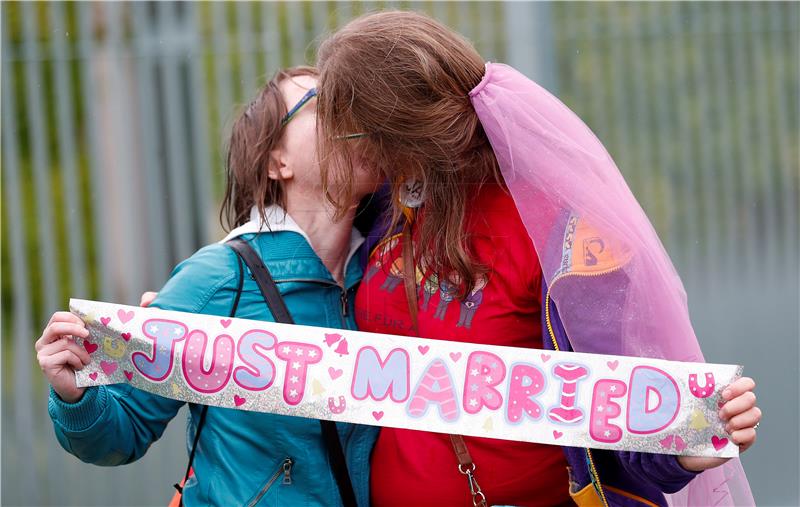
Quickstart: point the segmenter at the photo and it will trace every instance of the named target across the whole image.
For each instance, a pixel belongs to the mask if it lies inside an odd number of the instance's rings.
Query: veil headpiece
[[[507,65],[487,63],[484,79],[470,93],[470,98],[499,163],[502,174],[538,255],[546,282],[574,351],[660,358],[681,361],[704,361],[690,321],[683,285],[654,229],[601,142],[575,113],[542,87]],[[671,505],[755,505],[739,459],[733,459],[722,466],[699,474],[683,491],[667,496]],[[594,328],[614,325],[615,332],[610,339],[597,340]],[[614,293],[602,290],[605,273],[615,280]]]

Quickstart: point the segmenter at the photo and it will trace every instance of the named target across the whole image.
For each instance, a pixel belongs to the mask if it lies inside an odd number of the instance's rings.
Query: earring
[[[402,205],[408,208],[420,208],[424,202],[426,197],[425,194],[424,182],[416,179],[407,179],[402,185],[400,189],[400,195],[399,200]]]

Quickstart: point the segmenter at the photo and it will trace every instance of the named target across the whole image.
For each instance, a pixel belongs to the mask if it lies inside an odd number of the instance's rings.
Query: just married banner
[[[91,336],[81,342],[93,361],[76,375],[79,386],[127,383],[144,391],[192,403],[328,420],[559,445],[703,456],[737,457],[739,448],[730,441],[717,414],[723,388],[741,375],[740,366],[676,362],[643,358],[549,351],[415,338],[185,313],[72,299],[69,309],[85,321]]]

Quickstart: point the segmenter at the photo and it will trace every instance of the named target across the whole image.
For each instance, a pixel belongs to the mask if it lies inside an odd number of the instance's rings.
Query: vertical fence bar
[[[674,4],[654,2],[647,4],[646,22],[654,27],[653,32],[649,34],[653,39],[654,43],[651,47],[651,63],[653,87],[649,91],[655,106],[655,116],[656,120],[649,135],[656,138],[654,168],[659,176],[658,182],[666,195],[659,196],[661,200],[660,207],[661,211],[664,215],[663,222],[667,230],[661,232],[665,243],[671,243],[673,248],[671,257],[675,260],[674,240],[675,236],[675,224],[670,207],[675,205],[675,194],[672,190],[672,186],[670,170],[670,146],[675,144],[671,141],[676,134],[672,129],[669,121],[670,115],[669,107],[675,103],[669,95],[669,80],[667,68],[669,63],[666,55],[670,54],[668,48],[672,34],[664,29],[663,19],[669,13],[664,10],[674,8]],[[653,198],[657,192],[653,188],[647,198]]]
[[[696,243],[699,239],[696,225],[698,218],[695,202],[697,197],[695,188],[696,166],[693,159],[695,137],[690,135],[691,129],[690,115],[688,110],[690,106],[690,98],[696,91],[685,56],[687,35],[681,10],[689,4],[676,3],[671,5],[670,27],[674,35],[675,68],[686,76],[683,80],[674,82],[673,103],[676,109],[675,132],[679,141],[679,156],[677,162],[677,170],[681,177],[677,181],[682,181],[683,186],[677,194],[681,196],[678,207],[680,211],[677,222],[680,226],[681,250],[686,273],[694,273],[696,269]]]
[[[702,262],[698,264],[698,269],[705,283],[711,284],[712,292],[718,278],[715,273],[720,256],[720,239],[719,229],[721,220],[719,195],[717,183],[722,176],[713,158],[713,147],[709,139],[701,139],[699,146],[699,169],[701,180],[700,204],[697,218],[705,224],[703,242],[705,246]],[[713,45],[707,43],[709,38],[704,32],[706,25],[707,16],[701,5],[692,3],[689,8],[690,30],[694,36],[694,41],[701,49],[695,52],[692,71],[697,85],[698,105],[694,110],[693,121],[697,126],[713,122],[714,112],[709,99],[713,89],[709,74],[709,54],[713,49]]]
[[[214,73],[216,88],[216,93],[218,97],[217,104],[218,132],[224,132],[233,102],[231,87],[231,72],[227,17],[227,4],[223,2],[212,2],[212,52],[214,64]]]
[[[628,149],[630,139],[628,125],[629,118],[628,103],[628,98],[625,92],[622,76],[626,75],[622,50],[623,41],[618,37],[612,37],[610,41],[610,55],[611,75],[615,77],[609,82],[613,88],[612,99],[613,123],[615,127],[613,131],[613,144],[616,148],[616,154],[617,165],[621,168],[628,167],[630,159]],[[603,21],[613,28],[618,18],[619,5],[615,3],[606,4],[607,11]]]
[[[353,13],[352,2],[348,1],[338,1],[334,3],[336,10],[336,17],[337,27],[341,27],[348,22],[353,18]]]
[[[746,253],[740,256],[743,266],[739,266],[739,272],[743,271],[748,275],[756,275],[753,271],[756,267],[754,261],[758,255],[756,247],[757,239],[754,216],[759,210],[759,204],[753,201],[755,196],[752,173],[751,141],[753,133],[750,128],[748,110],[748,88],[749,80],[748,76],[746,46],[744,40],[746,36],[742,9],[743,3],[730,6],[733,24],[732,31],[733,38],[732,49],[733,53],[732,57],[734,77],[735,105],[734,113],[737,127],[737,138],[734,144],[740,151],[737,157],[737,165],[741,186],[738,190],[739,202],[739,211],[743,221],[740,238],[744,245],[738,245],[737,251]]]
[[[171,231],[175,241],[175,253],[178,260],[189,257],[196,246],[191,234],[193,228],[186,225],[196,223],[189,193],[190,180],[188,172],[186,139],[183,118],[182,101],[178,76],[179,57],[177,56],[176,37],[175,4],[171,2],[158,2],[156,5],[158,34],[169,42],[162,55],[161,66],[160,92],[164,98],[166,131],[165,140],[168,165],[167,170],[169,185],[169,211],[172,221]]]
[[[42,77],[40,66],[41,59],[35,38],[38,32],[35,19],[37,4],[25,1],[22,6],[24,70],[26,86],[25,98],[29,136],[33,155],[32,165],[35,187],[35,210],[36,222],[34,226],[37,232],[38,250],[37,272],[41,273],[42,315],[48,315],[54,312],[59,304],[59,277],[56,259],[60,248],[51,235],[54,230],[52,185],[53,181],[51,161],[49,150],[49,129],[47,128],[45,114],[42,104],[45,87]]]
[[[265,49],[266,79],[270,79],[272,76],[281,65],[280,38],[280,29],[278,21],[278,13],[277,4],[273,2],[269,2],[261,4],[261,15],[262,39]]]
[[[64,212],[68,229],[67,236],[69,256],[70,282],[71,296],[89,298],[86,280],[88,276],[85,250],[82,205],[83,196],[79,184],[80,179],[76,167],[75,133],[73,129],[75,119],[72,98],[72,81],[67,69],[67,48],[69,35],[67,31],[64,3],[56,2],[48,4],[49,21],[52,26],[50,45],[54,55],[55,83],[58,129],[57,128],[58,145],[65,189],[64,199],[66,206]]]
[[[797,270],[798,253],[798,225],[797,186],[800,182],[796,139],[791,142],[792,124],[787,113],[787,103],[791,104],[788,93],[796,93],[797,88],[785,87],[789,75],[783,58],[776,58],[773,64],[772,80],[770,92],[775,98],[775,110],[771,112],[776,121],[778,156],[778,174],[782,191],[779,199],[781,203],[781,212],[784,221],[782,234],[784,243],[784,269],[790,273]],[[796,4],[776,3],[770,3],[769,23],[770,39],[770,53],[775,54],[783,54],[785,43],[782,39],[785,29],[784,23],[793,28],[786,36],[789,40],[789,48],[796,50],[799,43],[797,30],[800,10]],[[790,65],[790,69],[794,70],[795,84],[797,84],[797,64],[795,60],[794,66]],[[793,127],[797,129],[797,119]]]
[[[736,272],[734,252],[736,252],[736,224],[737,218],[735,202],[735,189],[733,175],[734,162],[733,151],[729,147],[735,145],[730,132],[731,120],[729,116],[731,110],[728,73],[724,51],[727,46],[726,34],[723,16],[717,4],[704,4],[709,15],[707,28],[713,39],[711,46],[713,49],[710,68],[710,75],[713,80],[711,86],[715,90],[713,103],[716,114],[719,120],[715,150],[717,154],[716,165],[721,168],[723,174],[719,181],[721,189],[719,206],[724,210],[720,221],[724,227],[723,243],[724,245],[720,273]]]
[[[4,450],[3,455],[12,457],[6,463],[11,462],[15,464],[11,471],[14,482],[26,496],[25,500],[35,504],[41,502],[40,491],[35,485],[36,472],[33,460],[29,459],[34,444],[32,432],[33,422],[31,375],[31,363],[32,345],[30,340],[33,335],[28,257],[29,248],[25,236],[24,213],[22,205],[22,186],[20,178],[21,165],[18,151],[19,131],[16,120],[20,110],[16,107],[12,76],[8,17],[7,12],[2,17],[2,99],[3,195],[3,204],[6,208],[8,238],[14,296],[13,315],[13,355],[12,374],[4,378],[13,379],[13,394],[14,428],[4,427],[5,435],[14,435],[9,439],[4,439],[4,444],[10,447],[10,452]]]
[[[496,35],[493,22],[495,17],[493,12],[494,4],[491,2],[483,1],[479,3],[479,28],[482,42],[481,49],[482,56],[487,60],[497,60],[499,57],[496,50],[497,46]]]
[[[772,136],[781,134],[777,132],[771,132],[772,122],[768,121],[767,111],[769,110],[767,86],[768,75],[765,62],[769,55],[764,48],[762,29],[764,22],[765,6],[755,2],[750,4],[746,33],[752,34],[750,43],[753,53],[753,83],[751,90],[755,103],[753,107],[756,124],[752,146],[754,152],[750,159],[752,163],[751,169],[756,171],[757,187],[756,195],[762,210],[761,218],[756,227],[764,250],[762,260],[759,264],[770,272],[764,274],[774,278],[779,272],[774,268],[779,264],[778,245],[781,239],[777,232],[777,226],[780,218],[777,213],[777,190],[773,187],[774,179],[769,177],[768,172],[776,169],[775,157],[769,141]]]
[[[314,51],[313,57],[316,58],[316,49],[318,48],[319,42],[328,34],[330,23],[330,10],[327,2],[323,1],[311,2],[312,32],[310,41]]]
[[[110,187],[115,203],[105,211],[113,217],[113,226],[106,231],[104,246],[112,251],[117,277],[117,291],[124,302],[131,304],[138,303],[140,293],[144,291],[142,257],[136,253],[135,245],[142,245],[140,231],[141,221],[133,219],[137,214],[133,202],[138,193],[132,167],[134,154],[132,147],[134,141],[130,129],[132,115],[128,74],[130,62],[122,36],[124,17],[123,9],[131,4],[111,2],[104,5],[104,19],[108,35],[106,61],[108,88],[110,112],[110,137],[106,138],[110,145],[105,147],[109,153],[110,167],[105,168],[111,181]]]
[[[285,9],[288,34],[290,46],[290,62],[284,65],[293,66],[307,63],[305,52],[307,41],[303,3],[289,1],[283,4]]]
[[[93,256],[98,269],[97,277],[100,299],[106,301],[111,300],[112,290],[112,273],[107,253],[102,244],[103,235],[108,226],[108,217],[104,211],[107,206],[106,194],[103,189],[104,173],[101,168],[98,140],[98,114],[95,101],[96,96],[94,69],[95,60],[93,15],[90,9],[94,9],[96,4],[81,2],[76,4],[78,16],[79,31],[81,98],[83,104],[85,129],[84,134],[91,177],[92,191],[90,197],[92,201],[92,213],[94,240]]]
[[[68,254],[68,296],[87,297],[87,269],[84,242],[82,195],[76,165],[75,134],[73,128],[75,123],[72,99],[72,81],[67,69],[67,51],[69,36],[67,30],[64,3],[46,3],[45,8],[45,23],[51,27],[48,41],[52,59],[55,98],[57,151],[54,165],[61,169],[61,179],[65,190],[62,195],[64,208],[59,212],[65,219]],[[53,453],[48,441],[40,438],[35,444],[43,451],[44,459],[37,468],[40,470],[39,477],[44,477],[48,486],[43,492],[44,501],[50,504],[53,500],[51,491],[61,489],[66,491],[76,478],[75,467],[54,467],[53,462],[64,462],[64,455],[59,452]],[[51,424],[44,409],[50,386],[43,382],[40,396],[34,396],[37,401],[36,410],[38,426],[35,431],[39,434],[45,434],[50,431]]]
[[[235,3],[236,25],[236,29],[238,37],[238,56],[240,72],[239,73],[240,78],[241,102],[245,103],[251,99],[254,94],[258,84],[256,84],[254,55],[255,49],[253,42],[252,31],[253,5],[247,1],[241,1]]]
[[[583,31],[590,42],[592,49],[586,56],[588,60],[588,69],[590,77],[600,86],[588,86],[589,91],[588,108],[593,123],[592,127],[602,141],[607,141],[607,132],[612,129],[608,122],[606,97],[609,78],[605,70],[605,66],[598,63],[606,56],[607,46],[605,39],[605,31],[598,31],[598,20],[603,18],[600,16],[601,4],[590,2],[587,7],[583,21],[581,25]]]
[[[647,154],[652,153],[652,136],[648,128],[650,121],[650,102],[647,97],[651,92],[641,80],[645,73],[644,67],[645,53],[642,47],[645,39],[643,23],[636,23],[634,28],[624,34],[630,58],[630,75],[638,77],[635,81],[625,80],[631,84],[628,96],[632,95],[629,121],[634,133],[631,144],[624,148],[631,153],[631,165],[622,169],[628,176],[629,184],[635,194],[641,197],[642,205],[655,224],[662,225],[661,232],[666,232],[668,238],[674,238],[671,227],[664,228],[662,209],[656,201],[653,180],[656,175],[653,169],[653,159]],[[642,18],[641,4],[631,3],[624,6],[634,18]],[[674,241],[670,239],[667,249],[675,251]],[[670,207],[663,207],[667,213]]]
[[[542,86],[553,93],[557,91],[556,68],[553,56],[554,48],[552,32],[549,28],[552,22],[552,18],[549,3],[543,2],[530,3],[526,2],[505,2],[503,8],[506,32],[515,36],[506,38],[506,58],[509,63],[521,72],[533,79]]]
[[[146,230],[147,248],[144,254],[149,260],[146,265],[149,270],[147,278],[153,291],[167,279],[171,262],[169,244],[166,227],[167,216],[164,204],[166,200],[166,188],[162,166],[157,157],[161,150],[160,142],[164,137],[159,135],[160,128],[157,120],[158,106],[158,94],[155,88],[154,61],[153,55],[156,50],[155,37],[152,31],[153,23],[148,13],[152,4],[145,2],[136,2],[131,4],[132,14],[133,30],[137,55],[136,64],[136,83],[138,103],[138,121],[142,150],[142,176],[145,192],[143,213],[147,221]]]
[[[213,143],[210,138],[208,122],[209,118],[208,95],[202,47],[202,37],[199,31],[199,20],[197,14],[197,3],[188,1],[184,6],[187,11],[184,23],[186,27],[184,31],[188,34],[188,41],[186,62],[190,81],[183,89],[188,89],[191,97],[189,112],[194,160],[192,167],[194,168],[196,185],[196,199],[200,211],[201,229],[201,244],[211,243],[211,221],[217,217],[212,190],[212,183],[217,170],[212,171],[210,164],[211,156],[209,146],[219,147],[221,135],[215,135]]]

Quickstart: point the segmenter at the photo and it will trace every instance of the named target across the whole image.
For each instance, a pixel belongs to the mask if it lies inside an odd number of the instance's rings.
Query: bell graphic
[[[326,333],[325,336],[325,341],[328,347],[330,347],[335,343],[342,338],[340,334]]]
[[[335,350],[335,352],[341,355],[349,355],[347,340],[343,338],[339,343]]]

